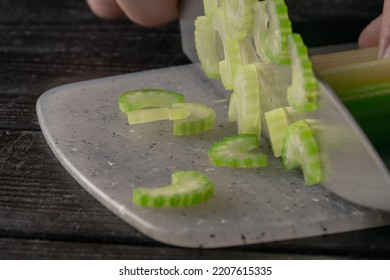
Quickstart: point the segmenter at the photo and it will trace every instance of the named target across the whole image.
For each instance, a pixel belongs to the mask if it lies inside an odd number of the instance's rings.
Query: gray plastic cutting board
[[[263,140],[261,150],[269,155],[269,166],[260,169],[236,170],[211,166],[206,152],[212,143],[236,132],[235,125],[227,121],[228,93],[221,88],[219,81],[209,81],[203,74],[199,66],[195,64],[136,73],[71,84],[52,89],[41,96],[37,104],[37,112],[40,125],[48,143],[59,160],[67,170],[92,196],[125,221],[149,237],[164,243],[186,247],[223,247],[297,238],[355,230],[390,224],[390,215],[356,206],[339,198],[321,186],[305,187],[299,171],[283,171],[280,159],[274,159],[268,144]],[[172,136],[172,123],[168,121],[129,126],[126,115],[118,110],[117,98],[122,92],[141,88],[154,88],[174,90],[184,93],[188,101],[206,104],[217,112],[216,128],[203,134],[189,137]],[[135,187],[170,185],[171,173],[177,170],[197,170],[206,174],[215,182],[216,188],[213,197],[203,204],[193,207],[153,209],[139,207],[131,202],[131,190]]]

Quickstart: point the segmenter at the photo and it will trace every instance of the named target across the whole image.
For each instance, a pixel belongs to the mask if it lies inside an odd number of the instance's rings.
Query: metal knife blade
[[[351,202],[374,209],[390,211],[390,172],[364,133],[348,111],[330,87],[324,82],[320,80],[320,97],[318,109],[303,117],[316,120],[316,128],[318,132],[318,142],[320,146],[324,170],[324,179],[321,184],[339,196]],[[194,21],[197,16],[203,14],[203,1],[182,0],[180,23],[183,51],[193,63],[198,63],[194,40]],[[283,98],[281,102],[277,102],[268,106],[267,110],[281,106],[285,102]]]

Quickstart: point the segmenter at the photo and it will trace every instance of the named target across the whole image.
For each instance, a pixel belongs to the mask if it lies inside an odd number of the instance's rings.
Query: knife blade
[[[390,173],[380,156],[362,130],[329,85],[319,78],[320,94],[318,109],[313,112],[304,114],[304,118],[315,120],[315,127],[318,133],[318,143],[320,147],[325,179],[320,183],[337,195],[351,202],[367,207],[390,212]],[[194,39],[194,21],[196,17],[203,14],[203,1],[182,0],[181,7],[180,25],[183,51],[193,63],[198,63]],[[264,102],[266,108],[261,108],[265,111],[288,105],[285,97],[279,95],[278,102]]]

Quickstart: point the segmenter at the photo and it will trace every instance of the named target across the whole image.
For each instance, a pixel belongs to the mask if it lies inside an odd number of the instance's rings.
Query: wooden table
[[[249,259],[364,258],[388,258],[390,254],[390,227],[258,245],[214,250],[184,249],[161,244],[146,237],[111,213],[86,192],[64,169],[52,153],[43,136],[38,123],[35,108],[36,99],[43,93],[53,87],[73,82],[114,75],[189,63],[181,50],[178,22],[159,28],[147,29],[135,25],[127,20],[113,21],[98,19],[91,13],[83,0],[52,1],[48,0],[0,0],[0,7],[0,259]],[[317,0],[317,7],[299,0],[291,10],[294,28],[301,33],[309,46],[345,43],[355,41],[361,28],[380,11],[380,1],[358,1],[351,13],[351,1],[340,1],[336,9],[325,5],[326,0]],[[317,9],[322,5],[329,9]]]

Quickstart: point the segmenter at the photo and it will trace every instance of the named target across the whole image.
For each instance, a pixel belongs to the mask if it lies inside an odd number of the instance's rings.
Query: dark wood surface
[[[119,219],[90,196],[64,169],[50,150],[40,130],[35,111],[36,100],[43,93],[53,87],[73,82],[114,75],[189,63],[181,50],[179,27],[177,22],[158,28],[149,29],[137,26],[127,20],[111,21],[96,18],[89,10],[83,0],[52,1],[48,0],[0,0],[0,259],[289,259],[364,258],[381,259],[390,257],[390,227],[250,246],[210,250],[176,248],[153,241]],[[352,42],[356,41],[360,29],[380,12],[381,1],[291,1],[291,14],[294,29],[300,32],[309,46],[317,46]]]

